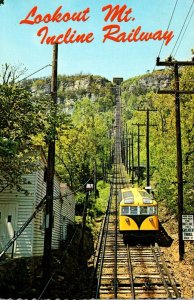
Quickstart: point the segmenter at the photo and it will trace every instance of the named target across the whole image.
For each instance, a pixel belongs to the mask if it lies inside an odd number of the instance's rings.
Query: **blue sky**
[[[5,5],[0,6],[0,16],[1,28],[0,33],[1,47],[0,64],[9,63],[13,65],[17,65],[21,62],[27,69],[27,75],[32,73],[46,65],[51,63],[52,59],[52,45],[40,44],[41,38],[37,36],[38,30],[44,26],[48,26],[49,35],[58,35],[66,32],[70,27],[80,33],[94,32],[94,41],[91,43],[75,44],[64,44],[59,45],[59,73],[68,75],[77,74],[81,72],[104,76],[109,79],[120,76],[125,79],[142,74],[146,74],[147,70],[153,71],[162,41],[133,42],[117,43],[110,40],[102,44],[103,34],[102,27],[112,22],[104,22],[105,13],[102,12],[102,7],[109,4],[122,6],[126,4],[128,8],[132,8],[132,16],[136,19],[133,21],[119,23],[115,21],[111,24],[119,24],[121,28],[121,32],[129,32],[139,26],[146,32],[154,32],[158,30],[166,31],[176,0],[113,0],[86,0],[82,1],[78,0],[5,0]],[[62,5],[61,12],[78,12],[90,7],[89,19],[85,22],[75,22],[71,21],[56,23],[42,23],[31,25],[19,24],[34,6],[38,6],[37,12],[43,15],[47,13],[53,14],[56,9]],[[166,59],[171,53],[184,21],[193,0],[179,0],[169,30],[173,30],[174,37],[167,46],[163,46],[162,51],[160,56],[161,60]],[[191,49],[194,48],[194,16],[193,16],[180,46],[175,57],[178,60],[191,60]],[[37,73],[36,77],[51,75],[51,68],[49,67]]]

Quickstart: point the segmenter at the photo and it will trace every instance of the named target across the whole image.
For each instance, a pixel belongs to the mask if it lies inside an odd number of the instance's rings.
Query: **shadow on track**
[[[173,240],[168,234],[165,230],[161,223],[159,225],[159,231],[155,233],[150,236],[150,233],[146,233],[146,232],[140,236],[138,236],[130,234],[124,234],[123,237],[124,243],[129,245],[130,246],[149,246],[150,244],[154,245],[156,242],[159,246],[164,247],[170,247],[173,241]]]

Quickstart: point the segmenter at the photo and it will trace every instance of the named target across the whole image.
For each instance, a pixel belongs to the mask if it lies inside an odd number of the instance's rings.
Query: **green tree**
[[[108,135],[112,122],[112,114],[109,112],[99,112],[99,107],[98,103],[94,102],[91,99],[85,98],[77,102],[72,117],[72,123],[70,127],[64,126],[60,129],[60,133],[58,143],[58,169],[60,174],[66,177],[71,186],[74,185],[76,186],[85,182],[93,173],[96,165],[99,173],[102,172],[102,166],[103,160],[108,152],[108,148],[110,143]]]
[[[7,63],[3,64],[2,64],[1,68],[1,72],[0,79],[2,84],[13,84],[17,82],[21,77],[22,76],[26,73],[27,69],[22,65],[24,64],[19,63],[18,65],[14,66]]]
[[[22,87],[16,85],[2,84],[0,87],[0,168],[1,172],[0,187],[2,191],[5,187],[16,186],[20,187],[21,179],[21,175],[30,171],[35,162],[35,157],[31,154],[34,152],[33,141],[33,136],[45,129],[46,123],[46,119],[44,115],[44,106],[40,101],[34,100],[32,101],[31,93]]]
[[[175,110],[174,95],[161,95],[151,91],[146,91],[142,95],[142,88],[139,93],[136,87],[135,94],[129,84],[125,82],[124,103],[124,108],[128,108],[124,111],[124,115],[127,121],[129,129],[135,131],[134,126],[132,128],[132,123],[146,123],[146,118],[145,113],[136,111],[138,107],[147,107],[154,108],[158,111],[150,114],[150,124],[157,124],[157,127],[150,127],[150,161],[151,167],[154,166],[154,171],[151,178],[151,186],[156,189],[158,200],[165,200],[172,212],[176,213],[177,209],[177,171],[176,166],[177,162],[176,155],[176,139],[175,116]],[[193,128],[194,118],[194,106],[193,95],[184,95],[180,94],[181,114],[182,144],[183,171],[184,183],[184,208],[186,212],[192,212],[194,209],[194,187],[192,179],[194,175],[194,132]],[[194,72],[193,67],[184,67],[180,69],[180,89],[187,90],[194,90],[194,85],[193,80]],[[160,71],[160,77],[163,81],[163,85],[170,89],[174,89],[174,81],[169,70]],[[141,143],[141,162],[146,163],[146,153],[145,142]],[[145,127],[141,126],[141,134],[146,134]],[[149,81],[156,83],[155,73],[152,73],[153,79]],[[134,81],[130,80],[129,83],[134,85]],[[158,85],[161,83],[158,78]],[[135,160],[138,158],[135,153]],[[141,140],[146,140],[143,136]]]

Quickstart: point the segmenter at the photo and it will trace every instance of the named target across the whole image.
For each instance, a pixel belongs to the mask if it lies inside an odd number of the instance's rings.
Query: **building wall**
[[[59,247],[60,241],[61,223],[61,215],[62,207],[61,198],[60,187],[60,183],[57,177],[58,176],[55,176],[54,181],[54,198],[53,205],[54,217],[54,221],[52,233],[52,249],[58,249]]]
[[[60,244],[61,237],[62,223],[63,217],[66,213],[66,209],[64,208],[65,202],[63,204],[61,197],[60,187],[60,183],[59,179],[55,174],[54,179],[54,190],[53,211],[54,219],[52,233],[52,249],[58,249]],[[34,221],[34,232],[33,230],[34,235],[33,242],[34,240],[33,251],[33,255],[42,255],[43,253],[44,241],[45,211],[44,209],[40,212],[39,212],[35,220]],[[36,186],[36,205],[40,202],[45,195],[46,193],[46,185],[44,181],[44,174],[43,170],[37,173]],[[73,215],[75,214],[75,210],[72,214]]]
[[[1,250],[5,244],[13,237],[14,231],[17,231],[26,221],[31,215],[33,210],[35,199],[35,193],[34,188],[35,180],[35,173],[22,177],[27,178],[27,183],[22,186],[29,192],[28,196],[23,193],[19,192],[14,188],[12,190],[6,189],[0,193],[0,208],[1,214],[0,235],[0,239],[1,243],[0,244]],[[17,256],[30,256],[32,253],[32,237],[33,225],[31,222],[15,243],[15,251],[14,251]],[[8,253],[9,253],[13,250],[9,248]],[[11,222],[8,220],[11,215]]]
[[[44,168],[41,169],[31,174],[25,176],[27,183],[23,187],[29,192],[29,196],[15,190],[9,190],[7,189],[0,193],[0,210],[1,214],[0,225],[0,250],[12,238],[14,230],[16,231],[21,228],[21,227],[32,214],[35,210],[36,207],[45,196],[46,194],[46,184],[44,180]],[[60,239],[65,239],[67,230],[67,224],[74,221],[75,209],[75,204],[73,194],[66,197],[61,198],[60,187],[60,181],[57,175],[54,176],[54,200],[53,204],[54,218],[54,225],[52,233],[52,249],[58,249],[60,244]],[[43,254],[44,242],[44,231],[45,211],[43,206],[43,208],[32,221],[17,240],[15,244],[15,256],[38,256]],[[71,192],[66,185],[62,192],[68,194]],[[12,218],[11,223],[8,219],[11,214]],[[6,253],[11,253],[12,249],[11,249]],[[9,232],[9,237],[6,232]]]
[[[44,207],[37,213],[36,218],[32,220],[33,226],[33,246],[32,255],[34,256],[38,256],[43,254],[44,240]],[[34,210],[41,201],[45,196],[46,194],[46,184],[44,180],[44,165],[42,165],[42,169],[41,169],[36,172],[35,191],[35,205]]]
[[[72,224],[74,223],[75,215],[75,200],[74,195],[67,185],[63,184],[63,190],[64,188],[63,196],[62,217],[61,239],[64,240],[66,239],[67,231],[67,227],[69,223]]]

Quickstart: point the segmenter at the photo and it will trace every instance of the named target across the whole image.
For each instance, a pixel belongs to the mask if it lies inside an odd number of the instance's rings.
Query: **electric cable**
[[[34,72],[29,75],[18,81],[16,82],[19,83],[24,80],[25,80],[35,74],[49,66],[53,66],[50,64],[48,64],[43,67]]]
[[[189,25],[194,13],[194,8],[192,12],[189,20],[186,27],[185,28],[184,32],[183,33],[180,41],[174,54],[175,57],[181,44],[184,36],[187,30]]]
[[[59,262],[60,265],[62,263],[65,256],[67,250],[70,246],[73,241],[78,229],[78,226],[77,226],[68,245],[66,246],[66,250],[65,250],[61,259]],[[46,290],[50,283],[56,273],[56,270],[50,277],[43,289],[41,293],[37,299],[38,300],[40,300],[42,296]]]
[[[67,250],[70,246],[73,241],[76,234],[78,230],[78,226],[76,226],[76,228],[74,232],[74,234],[73,234],[71,239],[66,247],[66,248],[60,260],[58,261],[59,265],[61,265],[63,261]],[[48,280],[43,289],[41,293],[37,299],[38,300],[40,300],[42,296],[46,290],[50,283],[57,271],[54,271]],[[86,183],[84,183],[84,185],[88,183],[87,182],[89,182],[91,178],[89,179],[88,179]],[[84,207],[82,213],[81,217],[82,216],[83,218],[84,211]]]
[[[167,31],[169,28],[174,15],[178,1],[179,0],[176,0],[172,13],[167,27]],[[164,39],[161,46],[157,57],[160,57],[161,52],[164,45]],[[152,72],[156,71],[155,70],[156,65],[155,64],[153,71]]]
[[[174,15],[175,10],[178,2],[178,0],[176,0],[176,2],[173,9],[169,22],[168,26],[167,27],[167,31],[169,29],[172,19]],[[164,44],[164,39],[163,41],[158,54],[158,56],[159,58]]]
[[[185,25],[189,15],[194,4],[194,0],[193,0],[191,4],[188,12],[186,16],[181,29],[176,41],[174,46],[171,52],[170,56],[172,57],[174,51],[179,40]]]
[[[6,252],[17,239],[22,233],[24,230],[31,222],[36,216],[36,213],[44,208],[46,201],[46,195],[45,195],[38,204],[35,208],[35,210],[33,213],[20,228],[21,229],[17,230],[14,237],[8,241],[4,248],[0,253],[0,257]],[[79,187],[76,191],[68,193],[63,196],[59,195],[60,196],[53,197],[53,201],[59,199],[63,199],[64,197],[66,198],[71,195],[76,194],[74,193],[82,189],[91,179],[91,176],[84,184]]]

